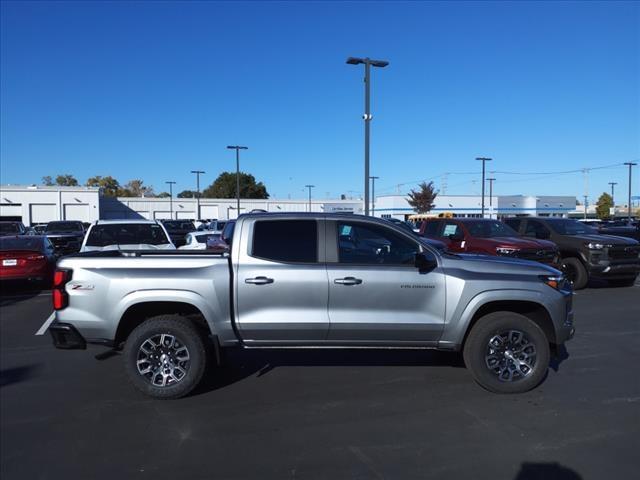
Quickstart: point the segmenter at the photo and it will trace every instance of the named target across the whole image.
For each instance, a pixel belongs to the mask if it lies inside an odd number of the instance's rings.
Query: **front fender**
[[[493,302],[529,302],[537,304],[541,306],[550,313],[544,295],[540,292],[534,290],[520,289],[504,289],[499,290],[494,290],[484,291],[477,294],[465,305],[461,305],[453,312],[452,316],[445,326],[441,339],[438,344],[439,348],[448,349],[459,350],[462,344],[470,324],[474,316],[482,306],[486,305]]]

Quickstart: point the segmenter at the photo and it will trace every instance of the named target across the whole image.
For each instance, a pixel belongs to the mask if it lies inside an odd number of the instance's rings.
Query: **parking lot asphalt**
[[[5,291],[0,300],[0,478],[9,479],[131,478],[264,479],[406,479],[410,478],[569,479],[635,478],[640,466],[637,443],[640,433],[640,285],[626,288],[592,288],[578,292],[575,298],[577,336],[567,344],[567,358],[555,364],[542,386],[526,394],[506,396],[491,394],[475,384],[457,354],[419,351],[359,350],[231,351],[226,357],[227,367],[210,372],[204,385],[193,396],[175,401],[159,401],[146,398],[127,383],[119,354],[98,361],[94,356],[105,350],[94,346],[86,351],[55,351],[48,335],[34,336],[51,311],[48,291]]]

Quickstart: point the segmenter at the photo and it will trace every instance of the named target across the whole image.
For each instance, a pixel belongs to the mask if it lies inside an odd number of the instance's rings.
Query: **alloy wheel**
[[[190,357],[189,352],[186,346],[179,338],[174,335],[168,334],[156,334],[143,341],[139,348],[136,363],[139,374],[144,377],[155,387],[167,387],[172,386],[183,380],[189,371],[190,363]]]
[[[497,333],[490,337],[486,348],[485,361],[487,368],[495,374],[501,382],[514,382],[522,379],[530,375],[533,371],[535,366],[537,354],[536,348],[524,332],[517,330],[508,330]]]

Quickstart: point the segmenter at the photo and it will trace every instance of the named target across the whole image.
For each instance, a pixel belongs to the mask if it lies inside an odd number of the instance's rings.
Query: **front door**
[[[325,235],[323,225],[315,220],[256,220],[253,225],[252,233],[236,247],[243,249],[236,276],[237,324],[243,340],[249,344],[317,343],[326,339],[329,327],[327,308],[328,288],[326,267],[323,260],[324,250],[319,251],[318,235]]]
[[[440,266],[421,274],[415,266],[415,255],[422,249],[415,239],[376,223],[347,220],[327,223],[327,248],[337,248],[336,258],[326,263],[329,282],[329,316],[330,320],[329,341],[368,344],[422,344],[437,341],[443,331],[445,308],[445,281]],[[435,254],[425,249],[425,254],[435,259]]]

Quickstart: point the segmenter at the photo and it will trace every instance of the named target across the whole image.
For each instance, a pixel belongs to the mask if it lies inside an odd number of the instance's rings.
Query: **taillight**
[[[52,294],[53,306],[54,310],[60,310],[66,308],[69,302],[68,295],[65,289],[65,285],[71,280],[72,275],[72,271],[67,269],[56,269],[54,274]]]

